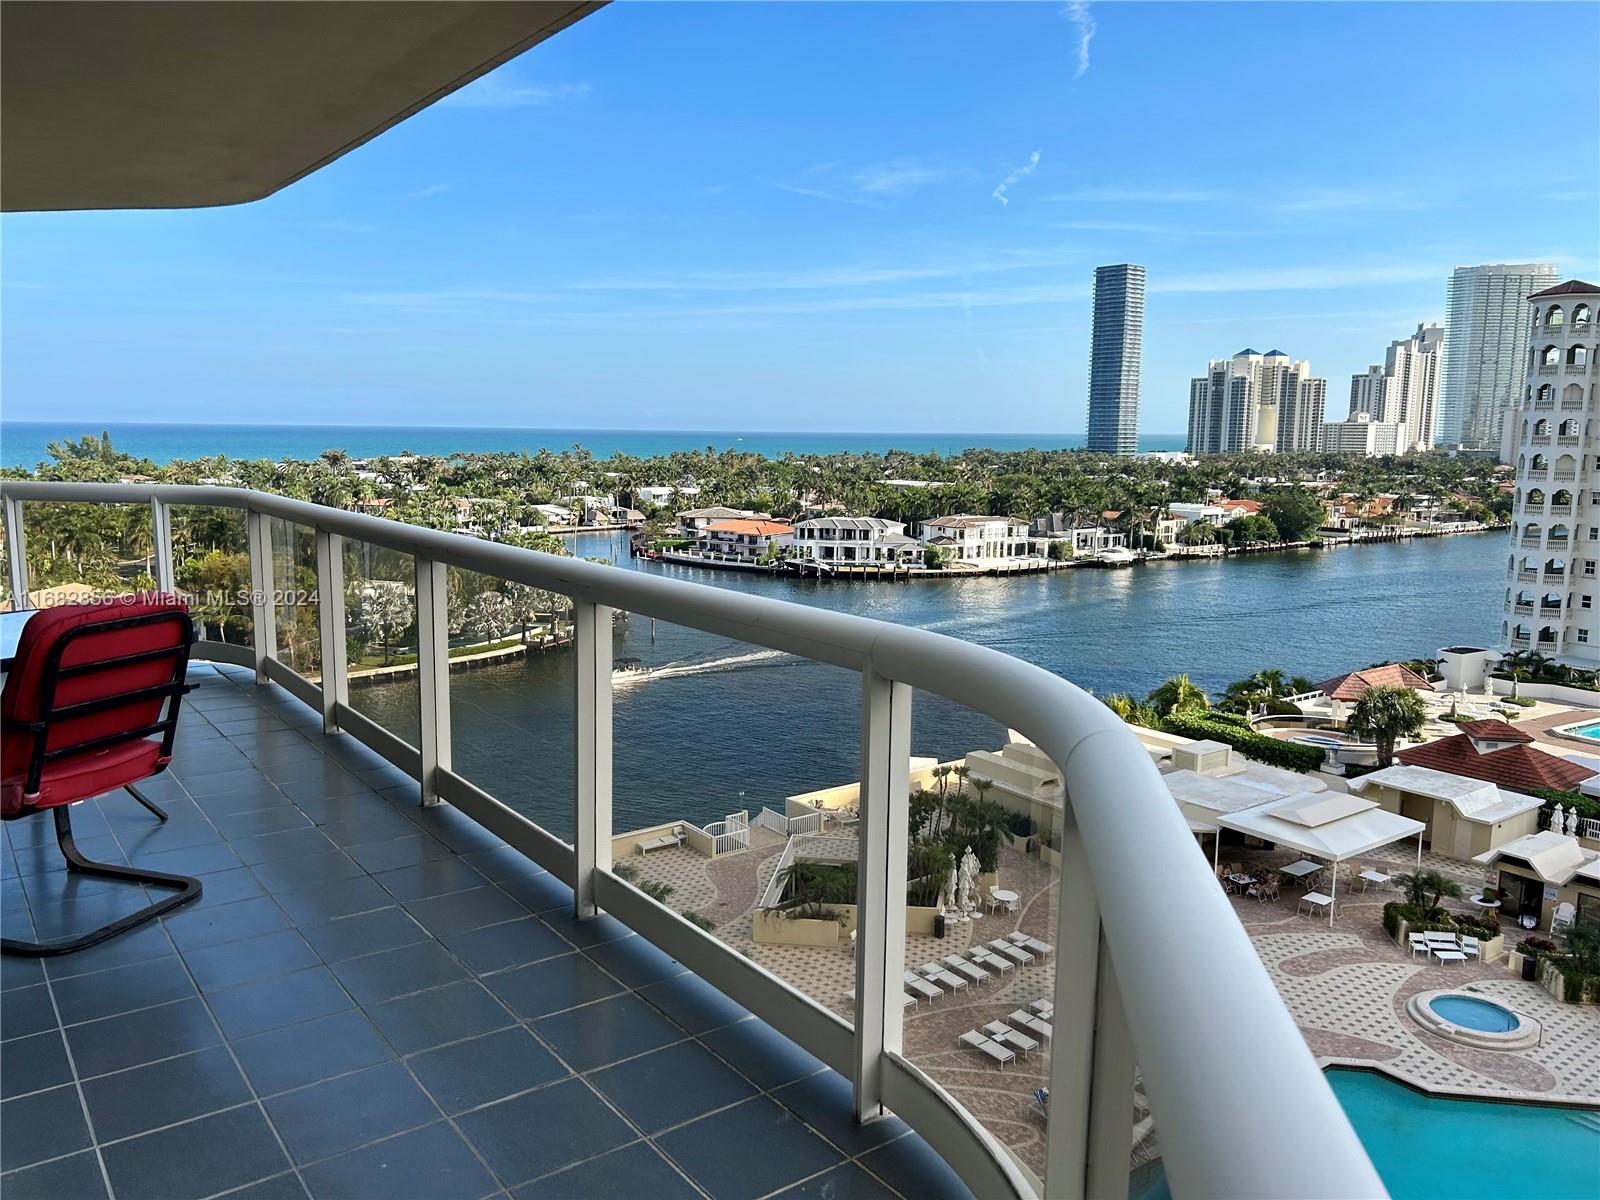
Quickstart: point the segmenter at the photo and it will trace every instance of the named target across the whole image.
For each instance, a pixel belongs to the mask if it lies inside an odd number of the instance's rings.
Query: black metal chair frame
[[[85,625],[67,631],[51,646],[40,684],[43,692],[40,719],[17,726],[35,734],[25,793],[37,793],[47,763],[161,734],[161,749],[154,775],[166,769],[173,745],[182,697],[190,688],[185,681],[193,631],[192,619],[180,608]],[[69,872],[179,890],[176,893],[89,932],[66,939],[38,943],[6,938],[0,941],[0,952],[33,957],[62,955],[96,945],[201,897],[202,881],[193,877],[98,862],[84,857],[75,844],[70,819],[71,803],[53,807],[56,838]],[[181,626],[179,644],[77,665],[61,666],[64,651],[77,637],[170,621]],[[55,698],[59,681],[171,657],[174,670],[166,683],[57,708]],[[166,714],[151,724],[109,735],[48,749],[51,726],[158,697],[166,699]],[[131,784],[123,789],[164,824],[169,815]],[[7,819],[20,819],[43,811],[33,808]]]

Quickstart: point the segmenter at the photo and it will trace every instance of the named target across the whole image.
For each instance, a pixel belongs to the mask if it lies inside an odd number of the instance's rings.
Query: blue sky
[[[271,199],[227,210],[8,215],[0,228],[0,374],[6,418],[868,431],[1069,432],[1085,427],[1089,284],[1095,264],[1135,260],[1149,268],[1142,423],[1147,433],[1182,430],[1190,375],[1244,346],[1286,349],[1329,377],[1330,412],[1343,413],[1349,378],[1420,321],[1442,319],[1446,275],[1454,264],[1539,260],[1592,279],[1600,253],[1600,149],[1595,118],[1600,9],[1590,4],[617,4]]]

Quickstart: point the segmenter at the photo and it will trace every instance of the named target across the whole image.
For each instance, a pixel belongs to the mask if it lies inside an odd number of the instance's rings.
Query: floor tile
[[[218,1045],[222,1040],[204,1003],[196,996],[184,1000],[68,1027],[66,1034],[80,1078],[87,1078]]]
[[[169,936],[181,952],[224,943],[237,941],[290,928],[290,921],[281,908],[269,897],[259,895],[229,904],[186,909],[164,919]]]
[[[408,902],[484,886],[488,883],[482,876],[460,861],[457,856],[426,861],[416,865],[381,873],[374,877],[401,902]]]
[[[350,997],[326,967],[315,967],[308,970],[279,976],[210,994],[207,1001],[224,1033],[229,1039],[236,1039],[350,1008],[352,1004]]]
[[[446,1113],[458,1113],[554,1081],[568,1074],[568,1069],[522,1027],[503,1030],[412,1056],[407,1062],[412,1071]]]
[[[440,941],[473,971],[485,974],[573,952],[575,948],[560,938],[543,923],[530,916],[477,929],[441,936]]]
[[[300,932],[325,961],[332,963],[346,958],[378,952],[428,940],[428,935],[402,908],[395,906],[301,925]]]
[[[337,1154],[382,1137],[439,1119],[439,1111],[400,1064],[390,1062],[265,1100],[264,1105],[295,1162],[302,1164]]]
[[[249,865],[263,864],[288,859],[301,859],[335,849],[334,845],[317,829],[310,827],[301,829],[252,837],[230,839],[230,843],[243,862]]]
[[[306,828],[312,823],[292,804],[228,813],[210,812],[212,824],[229,841]]]
[[[36,958],[28,958],[12,955],[0,956],[0,990],[6,991],[43,982],[45,975],[42,961]]]
[[[355,877],[301,889],[281,890],[275,893],[279,903],[297,924],[338,918],[392,906],[395,900],[371,878]]]
[[[333,967],[335,974],[357,1000],[365,1006],[467,977],[466,971],[436,943],[428,942],[343,961]]]
[[[590,1074],[589,1081],[645,1134],[652,1134],[756,1095],[756,1088],[696,1042],[683,1042],[654,1051]]]
[[[278,1174],[289,1166],[274,1134],[257,1106],[248,1105],[140,1136],[102,1149],[106,1170],[118,1200],[194,1200]]]
[[[646,1142],[635,1143],[527,1184],[513,1191],[514,1200],[639,1200],[645,1196],[653,1200],[700,1200],[701,1195],[668,1161]]]
[[[225,842],[217,842],[179,849],[137,852],[129,859],[136,866],[178,875],[199,877],[206,888],[210,889],[212,877],[220,872],[240,868],[242,864],[238,857]]]
[[[308,1200],[308,1194],[297,1175],[289,1171],[227,1193],[224,1200]]]
[[[664,981],[640,988],[638,994],[691,1033],[698,1034],[743,1020],[751,1015],[749,1011],[698,976],[683,974]],[[599,951],[590,951],[592,957]]]
[[[634,936],[593,946],[586,951],[587,957],[630,988],[638,988],[683,974],[687,970],[679,962],[641,937]]]
[[[580,1008],[540,1019],[531,1026],[575,1070],[586,1071],[683,1039],[686,1035],[652,1008],[632,995],[620,995]]]
[[[203,891],[201,896],[192,904],[179,911],[186,913],[264,896],[265,892],[249,868],[240,864],[226,869],[209,872],[202,877]]]
[[[10,990],[0,995],[0,1034],[7,1040],[34,1035],[55,1028],[57,1021],[48,986],[44,982]]]
[[[405,906],[417,921],[438,937],[510,921],[531,915],[523,906],[497,888],[487,885],[480,887],[436,897],[406,902]]]
[[[632,936],[632,931],[620,921],[608,914],[601,914],[591,919],[579,920],[569,912],[547,912],[540,913],[541,918],[566,940],[580,947],[590,947]]]
[[[573,891],[548,871],[536,874],[515,876],[497,881],[497,886],[524,905],[529,911],[538,913],[562,909],[570,910],[573,904]]]
[[[299,858],[275,861],[252,865],[253,872],[263,885],[274,892],[282,892],[323,885],[363,875],[359,865],[337,848]]]
[[[498,1184],[456,1132],[442,1122],[372,1144],[305,1169],[304,1178],[315,1200],[476,1200],[499,1190]]]
[[[114,968],[86,976],[78,976],[53,982],[51,986],[64,1025],[91,1020],[191,996],[196,992],[188,972],[180,960],[174,956]]]
[[[0,1177],[0,1192],[9,1200],[102,1200],[107,1195],[98,1158],[91,1149]]]
[[[70,979],[76,975],[87,975],[97,971],[168,957],[176,951],[162,921],[153,921],[94,946],[44,960],[44,972],[52,979]]]
[[[0,1171],[9,1171],[61,1156],[90,1146],[90,1136],[76,1087],[69,1085],[0,1102],[0,1127],[10,1132],[0,1141]],[[16,1136],[18,1130],[25,1131],[24,1136]]]
[[[853,1087],[849,1080],[835,1071],[828,1070],[810,1076],[772,1092],[772,1096],[848,1155],[854,1157],[908,1132],[908,1126],[897,1117],[885,1116],[863,1124],[855,1121],[853,1115]]]
[[[249,1087],[225,1046],[216,1047],[84,1081],[82,1088],[97,1139],[103,1143],[128,1137],[247,1102],[252,1098]]]
[[[880,1181],[854,1163],[846,1163],[779,1192],[774,1200],[864,1200],[896,1200],[898,1193],[891,1190]]]
[[[455,853],[432,837],[414,832],[415,828],[401,818],[396,818],[408,825],[413,832],[387,839],[359,844],[346,844],[346,852],[369,872],[378,873],[414,866],[426,861],[450,857]]]
[[[484,982],[524,1018],[535,1018],[616,994],[624,990],[622,986],[580,955],[573,953],[524,966],[489,977]]]
[[[503,1182],[514,1185],[599,1154],[636,1139],[636,1134],[579,1079],[571,1079],[459,1116],[457,1124]],[[528,1136],[535,1129],[542,1136]]]
[[[493,882],[518,878],[531,878],[546,872],[522,852],[511,846],[502,846],[474,852],[463,856],[464,861]]]
[[[183,956],[202,991],[208,993],[270,977],[304,969],[317,964],[320,959],[296,930],[286,930],[240,941],[183,951]]]
[[[762,1096],[661,1135],[656,1144],[717,1200],[740,1200],[761,1196],[841,1162],[843,1157],[784,1108]],[[759,1153],[727,1154],[707,1153],[708,1147],[759,1147]]]
[[[719,1057],[732,1064],[762,1088],[775,1088],[822,1070],[822,1060],[803,1050],[763,1021],[750,1020],[738,1022],[700,1035],[700,1039]]]
[[[464,980],[367,1007],[367,1011],[373,1023],[397,1052],[403,1055],[486,1033],[514,1024],[517,1019],[476,980]]]
[[[860,1164],[882,1179],[903,1196],[967,1197],[971,1194],[959,1177],[921,1137],[913,1133],[906,1135],[860,1157]]]
[[[7,1041],[0,1053],[0,1097],[7,1099],[72,1083],[72,1070],[68,1060],[65,1044],[59,1031],[52,1029],[44,1032]]]
[[[259,1095],[264,1097],[384,1062],[392,1056],[389,1047],[360,1010],[347,1010],[233,1042],[232,1046],[245,1073]]]

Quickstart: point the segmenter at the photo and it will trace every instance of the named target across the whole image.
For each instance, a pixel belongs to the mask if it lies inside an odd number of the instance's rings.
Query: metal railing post
[[[1068,803],[1063,814],[1058,913],[1053,1032],[1050,1067],[1050,1115],[1047,1127],[1045,1177],[1049,1200],[1077,1200],[1088,1195],[1089,1140],[1100,962],[1100,916],[1086,852]]]
[[[166,502],[153,497],[150,502],[152,525],[152,536],[154,576],[157,591],[171,593],[176,591],[170,507]]]
[[[1102,935],[1099,959],[1096,1020],[1087,1139],[1086,1191],[1089,1196],[1122,1198],[1129,1195],[1130,1167],[1136,1061],[1115,972],[1108,948]]]
[[[577,659],[576,682],[576,731],[575,914],[580,920],[594,917],[598,912],[593,893],[594,872],[611,867],[613,756],[613,698],[612,694],[613,608],[584,601],[574,601],[574,640]]]
[[[343,537],[319,528],[315,531],[315,539],[321,668],[322,713],[325,734],[338,732],[337,706],[349,703],[344,584]]]
[[[26,541],[23,510],[24,502],[11,496],[5,496],[3,502],[7,556],[8,582],[14,611],[29,607],[29,573],[26,555]]]
[[[418,640],[419,744],[421,758],[420,798],[423,805],[439,804],[438,773],[451,767],[451,731],[449,686],[447,565],[418,555],[415,559],[416,600]]]
[[[252,644],[254,665],[257,684],[267,684],[267,660],[276,654],[276,613],[272,595],[273,579],[269,516],[251,507],[247,512],[247,532],[251,580]]]
[[[902,1049],[906,896],[909,807],[911,688],[868,670],[862,672],[861,790],[857,887],[855,1050],[853,1066],[854,1111],[857,1121],[882,1115],[882,1063],[885,1052],[899,1053]]]

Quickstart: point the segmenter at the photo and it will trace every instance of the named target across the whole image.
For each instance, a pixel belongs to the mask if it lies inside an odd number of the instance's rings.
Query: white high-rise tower
[[[1523,371],[1523,359],[1528,345],[1529,307],[1525,297],[1557,281],[1555,264],[1490,264],[1456,268],[1449,283],[1444,348],[1444,369],[1436,444],[1487,450],[1500,449],[1502,416],[1513,404]]]
[[[1600,502],[1600,431],[1591,429],[1596,403],[1600,286],[1575,280],[1536,292],[1527,298],[1531,344],[1526,356],[1522,394],[1508,416],[1517,472],[1501,643],[1508,653],[1532,651],[1566,664],[1592,670],[1600,666]]]

